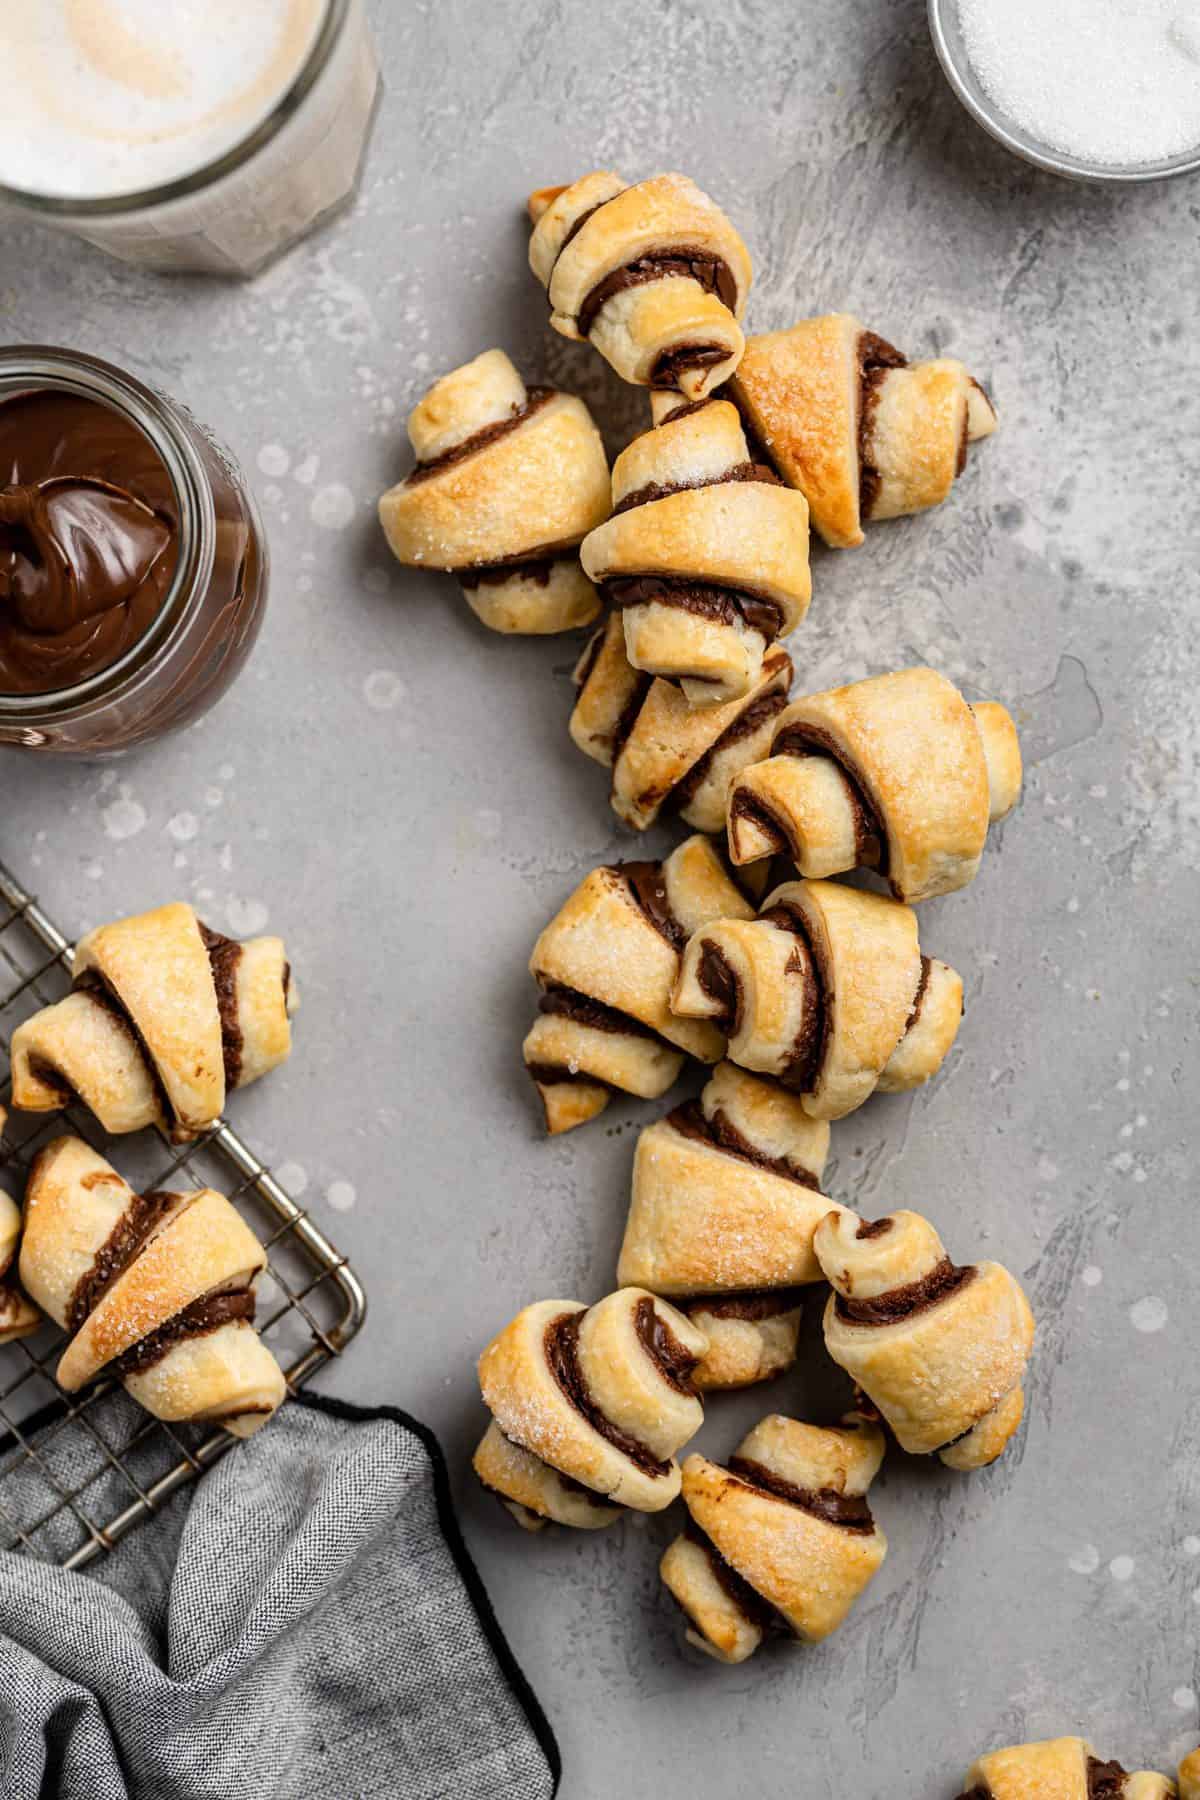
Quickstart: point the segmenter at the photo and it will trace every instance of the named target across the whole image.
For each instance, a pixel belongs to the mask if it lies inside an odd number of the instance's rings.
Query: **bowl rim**
[[[927,0],[928,23],[934,47],[947,81],[968,113],[999,143],[1026,162],[1067,179],[1102,185],[1128,185],[1168,179],[1200,170],[1200,144],[1179,156],[1154,163],[1122,165],[1095,164],[1060,152],[1030,136],[1024,135],[999,109],[984,101],[967,82],[946,30],[945,15],[959,0]]]

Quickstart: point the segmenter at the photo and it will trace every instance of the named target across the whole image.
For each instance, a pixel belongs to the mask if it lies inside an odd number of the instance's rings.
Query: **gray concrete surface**
[[[504,1624],[560,1736],[567,1800],[673,1793],[952,1796],[970,1756],[991,1743],[1080,1729],[1129,1766],[1163,1766],[1195,1741],[1200,1574],[1200,1388],[1193,1331],[1196,885],[1200,870],[1196,295],[1198,188],[1188,183],[1117,193],[1066,186],[1014,164],[961,117],[934,64],[917,0],[535,3],[374,3],[389,89],[355,211],[248,287],[145,278],[31,227],[0,230],[0,330],[5,340],[60,340],[119,360],[190,402],[252,471],[271,533],[275,593],[263,642],[243,682],[203,726],[116,769],[3,759],[0,850],[71,928],[181,894],[236,932],[269,923],[286,934],[305,992],[294,1061],[235,1111],[353,1256],[371,1288],[370,1323],[333,1383],[357,1401],[398,1401],[435,1425],[459,1474],[465,1524]],[[594,400],[618,443],[641,413],[597,362],[551,338],[524,260],[523,194],[602,163],[636,174],[679,165],[726,202],[756,255],[755,326],[847,306],[913,353],[961,354],[995,394],[1003,425],[937,516],[876,529],[858,553],[816,555],[816,599],[793,645],[806,687],[923,659],[1019,709],[1031,766],[1023,806],[992,843],[974,888],[922,912],[926,945],[966,971],[969,1016],[943,1078],[916,1097],[877,1101],[836,1130],[831,1192],[877,1215],[897,1203],[929,1210],[955,1253],[1005,1259],[1024,1277],[1041,1323],[1026,1433],[996,1469],[970,1479],[893,1456],[876,1495],[892,1553],[851,1624],[822,1650],[771,1653],[729,1672],[686,1652],[654,1572],[671,1520],[527,1542],[471,1486],[465,1460],[483,1422],[471,1365],[489,1333],[535,1296],[597,1296],[611,1285],[636,1128],[653,1111],[626,1104],[559,1144],[543,1140],[517,1051],[531,1005],[524,963],[536,931],[588,866],[630,849],[611,824],[600,774],[568,745],[567,643],[498,641],[476,627],[452,583],[391,568],[374,519],[374,496],[405,467],[403,415],[433,375],[494,343]],[[712,1406],[702,1443],[721,1452],[768,1406],[831,1417],[840,1396],[818,1356],[813,1304],[805,1367],[773,1388]]]

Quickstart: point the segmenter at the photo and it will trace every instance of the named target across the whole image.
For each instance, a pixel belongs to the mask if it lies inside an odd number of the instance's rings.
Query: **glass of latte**
[[[252,275],[351,197],[357,184],[379,84],[379,66],[360,0],[73,0],[0,0],[0,66],[5,72],[5,100],[0,112],[0,204],[28,212],[79,236],[121,259],[152,268]]]

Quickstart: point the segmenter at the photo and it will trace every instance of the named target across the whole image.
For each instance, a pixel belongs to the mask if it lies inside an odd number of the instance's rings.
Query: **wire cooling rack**
[[[36,1335],[0,1347],[0,1548],[26,1551],[76,1570],[103,1554],[238,1441],[222,1428],[167,1424],[150,1417],[113,1383],[100,1382],[75,1395],[57,1386],[53,1374],[67,1337],[48,1323]],[[121,1139],[115,1152],[85,1108],[75,1106],[46,1118],[11,1114],[0,1141],[0,1184],[21,1199],[29,1163],[43,1143],[72,1131],[112,1158],[139,1191],[214,1187],[236,1203],[267,1247],[270,1262],[260,1281],[256,1325],[278,1359],[293,1392],[350,1343],[366,1317],[366,1293],[344,1258],[243,1140],[222,1122],[182,1150],[152,1131]],[[68,991],[72,946],[36,902],[0,863],[0,1106],[10,1104],[9,1042],[20,1020]]]

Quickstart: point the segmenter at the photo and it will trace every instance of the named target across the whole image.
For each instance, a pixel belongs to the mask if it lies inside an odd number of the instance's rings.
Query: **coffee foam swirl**
[[[158,0],[23,0],[22,6],[0,8],[0,64],[7,72],[5,105],[0,114],[0,183],[60,198],[110,198],[173,181],[224,155],[257,127],[298,75],[313,47],[328,8],[323,0],[176,0],[165,9]]]

